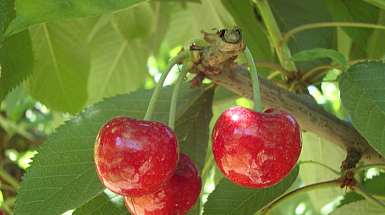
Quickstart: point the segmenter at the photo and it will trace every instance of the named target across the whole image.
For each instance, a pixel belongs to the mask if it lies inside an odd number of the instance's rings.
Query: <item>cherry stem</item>
[[[160,92],[166,78],[173,66],[182,60],[186,59],[191,57],[191,52],[189,51],[184,51],[180,53],[169,62],[163,72],[155,88],[153,93],[144,118],[144,120],[151,120],[155,107],[157,101],[160,94]]]
[[[335,170],[328,166],[322,163],[315,161],[311,161],[312,160],[308,161],[300,161],[299,160],[298,165],[307,164],[316,164],[321,166],[329,170],[335,174],[337,175],[341,175],[341,173],[340,172]]]
[[[317,183],[302,187],[292,191],[286,194],[275,201],[263,209],[260,215],[268,214],[282,203],[287,200],[300,194],[305,193],[311,191],[335,187],[340,187],[341,183],[345,180],[344,176],[334,180]]]
[[[179,75],[174,87],[172,94],[170,109],[169,121],[168,126],[172,129],[174,130],[175,126],[176,112],[176,107],[178,94],[182,83],[189,70],[193,67],[194,63],[193,62],[189,60],[185,60],[183,64],[183,67]]]
[[[356,182],[356,184],[354,186],[354,191],[359,194],[363,196],[367,200],[374,204],[378,207],[382,209],[383,210],[385,210],[385,204],[384,204],[380,201],[377,199],[363,188],[360,183]]]
[[[246,47],[246,48],[243,53],[244,53],[245,56],[248,64],[250,68],[250,72],[252,81],[253,88],[254,102],[254,110],[258,112],[263,112],[261,101],[260,91],[258,77],[257,71],[255,66],[253,58],[251,53],[247,46]]]

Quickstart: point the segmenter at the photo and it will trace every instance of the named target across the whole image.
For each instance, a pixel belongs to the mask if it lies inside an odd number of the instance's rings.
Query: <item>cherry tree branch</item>
[[[333,115],[325,111],[325,109],[314,101],[310,96],[304,95],[298,95],[290,92],[285,89],[280,87],[271,81],[263,77],[259,77],[259,81],[262,104],[264,108],[279,108],[286,111],[295,117],[303,131],[311,132],[335,144],[347,152],[354,151],[360,154],[360,160],[372,164],[385,164],[385,160],[358,132],[352,125],[339,119]],[[224,66],[220,74],[206,73],[205,77],[212,80],[213,82],[230,90],[248,99],[253,100],[253,94],[251,77],[249,72],[246,68],[239,66],[232,68]]]

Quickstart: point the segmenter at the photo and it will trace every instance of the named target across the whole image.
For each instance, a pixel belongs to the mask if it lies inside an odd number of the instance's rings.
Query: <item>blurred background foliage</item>
[[[151,1],[142,3],[117,12],[86,18],[61,20],[33,25],[26,30],[30,39],[34,65],[28,78],[6,96],[1,103],[0,126],[0,158],[1,162],[0,193],[0,209],[9,214],[17,191],[5,178],[7,173],[19,182],[36,150],[57,127],[86,107],[118,94],[123,94],[153,88],[167,62],[180,51],[184,43],[189,39],[201,37],[200,30],[211,32],[213,28],[222,29],[239,25],[243,30],[245,40],[256,61],[278,62],[263,25],[259,13],[250,1],[212,0],[202,0],[201,3],[185,2]],[[349,21],[376,23],[384,23],[384,10],[360,0],[323,0],[308,1],[296,0],[270,0],[271,6],[282,32],[285,32],[297,26],[316,22]],[[301,32],[291,39],[289,45],[293,54],[299,51],[319,47],[332,48],[344,54],[348,61],[360,58],[384,58],[385,51],[384,31],[369,29],[323,28]],[[345,190],[337,189],[329,189],[305,194],[287,201],[271,214],[327,214],[339,205]],[[338,81],[340,70],[332,70],[319,79],[317,85],[308,87],[309,93],[327,110],[343,120],[349,120],[340,100]],[[300,159],[318,161],[338,171],[345,154],[340,148],[309,133],[303,133],[303,152]],[[252,108],[252,102],[220,87],[215,95],[210,130],[218,116],[229,107],[236,105]],[[299,176],[291,190],[307,184],[333,179],[335,175],[326,169],[310,164],[301,165]],[[207,150],[206,163],[202,173],[204,183],[203,202],[223,176],[215,164],[211,150]],[[300,62],[296,65],[305,72],[316,65],[335,64],[328,59],[319,59],[309,62]],[[178,68],[174,67],[166,81],[166,85],[173,84],[178,74]],[[259,74],[266,77],[275,71],[265,68],[258,68]],[[245,64],[245,59],[241,55],[237,60],[239,64]],[[378,174],[377,170],[370,170],[369,176]],[[336,12],[343,6],[343,11]]]

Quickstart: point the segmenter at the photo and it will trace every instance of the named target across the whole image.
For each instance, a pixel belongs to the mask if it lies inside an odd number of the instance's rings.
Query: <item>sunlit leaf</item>
[[[145,78],[148,74],[146,65],[148,53],[137,41],[130,41],[124,40],[112,26],[110,15],[105,15],[100,17],[92,32],[88,38],[89,47],[91,55],[91,67],[88,82],[88,97],[87,104],[92,104],[102,100],[104,98],[126,93],[136,90],[143,84]]]
[[[86,41],[86,36],[77,20],[68,20],[64,21],[59,21],[51,23],[45,23],[34,26],[30,28],[30,33],[33,43],[33,47],[35,59],[35,66],[33,75],[31,75],[25,85],[27,90],[31,96],[40,101],[48,107],[58,111],[76,113],[82,109],[85,104],[87,97],[87,82],[89,74],[90,62],[88,47]]]
[[[36,0],[32,1],[26,0],[17,0],[15,4],[15,10],[17,11],[17,15],[14,21],[10,25],[6,32],[6,35],[10,35],[18,32],[30,26],[38,23],[49,22],[57,20],[73,18],[79,18],[95,16],[120,10],[145,1],[146,0],[97,0],[89,1],[85,0],[71,1],[72,2],[57,0]]]
[[[383,209],[378,207],[372,203],[367,200],[363,200],[355,202],[343,206],[337,209],[330,213],[330,215],[347,215],[345,214],[354,215],[361,215],[365,214],[376,215],[384,215],[384,211]]]
[[[348,72],[342,74],[339,81],[341,93],[340,94],[342,102],[348,113],[354,126],[383,157],[385,154],[385,139],[384,135],[385,131],[385,90],[384,86],[385,80],[385,64],[382,62],[363,62],[355,65],[348,70]]]

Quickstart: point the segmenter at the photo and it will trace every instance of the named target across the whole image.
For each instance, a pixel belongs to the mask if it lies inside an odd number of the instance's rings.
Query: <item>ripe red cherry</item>
[[[200,194],[202,184],[200,175],[194,162],[187,156],[181,153],[179,163],[176,171],[168,184],[155,193],[146,196],[133,198],[129,197],[125,197],[125,203],[127,207],[132,214],[143,215],[173,215],[186,214],[195,204]]]
[[[179,154],[179,145],[175,134],[171,128],[159,122],[151,121],[144,121],[124,116],[119,116],[108,121],[100,130],[95,141],[94,154],[94,158],[97,172],[102,182],[109,190],[120,195],[129,196],[141,196],[153,193],[168,183],[175,171],[178,164]]]
[[[286,112],[278,109],[269,109],[262,113],[241,107],[232,107],[221,114],[214,127],[212,137],[212,147],[215,160],[220,169],[227,178],[236,184],[252,188],[263,188],[271,186],[282,180],[294,167],[300,155],[302,143],[301,142],[301,130],[295,119]]]

